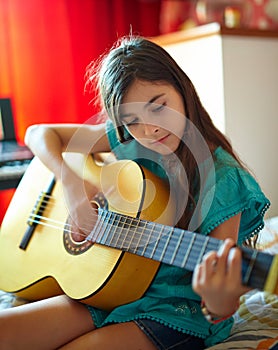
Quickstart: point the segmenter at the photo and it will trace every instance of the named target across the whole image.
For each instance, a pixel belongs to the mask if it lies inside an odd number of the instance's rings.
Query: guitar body
[[[19,185],[9,206],[2,224],[0,235],[0,289],[30,300],[37,300],[61,294],[65,294],[74,299],[99,308],[110,310],[119,305],[133,301],[141,297],[145,292],[155,276],[159,266],[159,262],[99,244],[90,244],[86,241],[80,242],[74,242],[69,234],[65,236],[65,227],[68,217],[68,211],[64,199],[62,188],[59,182],[55,183],[49,200],[43,213],[42,218],[36,226],[30,240],[24,249],[20,248],[33,209],[38,200],[40,192],[46,189],[54,176],[35,156]],[[132,161],[119,161],[101,166],[97,165],[92,158],[79,154],[65,154],[65,161],[82,177],[100,188],[102,193],[108,193],[105,197],[108,204],[108,210],[122,214],[168,225],[173,225],[173,217],[174,207],[171,203],[168,189],[164,182]]]

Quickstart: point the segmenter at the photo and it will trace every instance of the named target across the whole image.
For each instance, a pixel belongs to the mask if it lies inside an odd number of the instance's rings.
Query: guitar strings
[[[50,221],[52,220],[48,218],[37,213],[42,212],[44,212],[44,210],[53,208],[55,205],[56,209],[58,206],[55,200],[55,199],[56,198],[51,195],[46,194],[42,192],[39,197],[38,201],[36,202],[39,202],[40,206],[38,210],[34,207],[30,215],[28,220],[29,222],[33,222],[38,224],[41,223],[40,219],[42,219]],[[79,228],[88,234],[89,234],[91,230],[84,227]],[[58,224],[60,224],[64,226],[70,226],[68,223],[66,223],[55,221]],[[59,205],[59,207],[64,208],[64,206],[63,205]],[[37,220],[32,219],[36,216]],[[83,234],[84,237],[86,237],[86,234]],[[54,228],[56,227],[52,225],[53,229]],[[41,202],[40,199],[44,199]],[[72,228],[74,226],[72,225],[71,225]]]
[[[134,246],[133,250],[126,250],[139,255],[151,258],[158,261],[163,262],[193,271],[194,267],[199,263],[207,252],[211,250],[218,250],[222,243],[220,240],[213,239],[210,237],[202,235],[198,235],[199,240],[194,239],[197,237],[196,233],[192,233],[192,235],[188,237],[188,242],[186,242],[187,237],[185,230],[180,230],[180,235],[171,237],[172,238],[167,239],[164,245],[154,244],[146,254],[148,247],[149,239],[146,240],[145,248],[139,250],[138,246]],[[33,219],[34,222],[53,228],[59,228],[63,227],[65,231],[70,233],[72,225],[48,218],[41,215],[36,215],[37,220]],[[244,263],[249,265],[248,278],[245,278],[244,282],[249,285],[251,273],[253,282],[262,290],[264,286],[264,279],[258,276],[256,277],[254,270],[254,261],[251,267],[248,261]],[[141,236],[150,237],[153,230],[146,227],[147,235],[142,232],[140,234]],[[121,231],[124,231],[126,237],[129,233],[129,229],[125,227],[121,227]],[[171,240],[173,249],[169,250],[168,244]],[[106,226],[112,226],[112,223],[108,221],[109,222],[105,222]],[[123,238],[119,233],[117,241]],[[41,219],[48,221],[43,223]],[[120,220],[115,220],[115,222],[120,222]],[[130,249],[130,244],[126,247]],[[155,226],[160,224],[153,223]],[[133,237],[136,232],[133,231]],[[205,241],[200,240],[202,237]],[[257,273],[261,272],[256,269]],[[150,221],[146,223],[152,224]],[[121,246],[124,250],[125,246]],[[108,212],[113,214],[113,212]]]
[[[55,224],[57,224],[67,228],[67,232],[70,232],[70,229],[74,227],[74,225],[51,219],[47,217],[42,215],[36,214],[32,212],[29,219],[32,222],[39,224],[45,223],[45,221],[51,222],[54,224],[47,224],[51,226],[51,227],[56,228]],[[144,227],[144,232],[140,232],[139,235],[143,235],[147,232],[147,237],[151,231],[153,231],[154,227],[160,225],[157,223],[155,223],[138,219],[131,217],[126,217],[130,220],[131,224],[129,222],[127,229],[136,229],[140,223],[145,223],[152,227]],[[48,207],[55,206],[57,207],[57,203],[55,203],[55,199],[53,202],[53,196],[48,196],[47,195],[48,199],[42,202],[43,206],[41,206],[44,210]],[[84,226],[79,228],[86,233],[83,234],[84,237],[86,237],[92,232],[91,226],[90,229]],[[119,224],[123,225],[128,223],[122,220],[118,219],[115,221],[114,219],[114,224],[119,225]],[[94,220],[91,221],[95,224],[96,222],[95,218],[99,218],[99,214],[92,214]],[[120,218],[127,218],[119,214],[112,212]],[[43,222],[40,220],[46,220]],[[171,228],[169,225],[169,229]]]
[[[158,241],[163,237],[162,228],[166,226],[160,224],[131,217],[126,217],[120,214],[109,211],[105,211],[101,209],[105,214],[112,215],[113,221],[112,223],[108,217],[108,221],[99,219],[100,213],[92,214],[93,218],[92,222],[96,225],[100,223],[106,227],[98,228],[97,232],[96,241],[101,244],[115,247],[157,260],[181,267],[186,268],[191,271],[201,261],[203,256],[210,250],[218,250],[223,242],[219,241],[207,236],[198,235],[198,238],[203,238],[205,241],[201,239],[196,240],[196,233],[192,233],[186,237],[187,230],[179,230],[179,235],[173,235],[173,227],[167,226],[168,231],[164,234],[169,236],[162,245]],[[74,225],[49,218],[40,214],[33,209],[28,221],[36,224],[45,226],[56,229],[63,229],[64,232],[71,233]],[[47,209],[51,209],[58,206],[53,196],[44,194],[40,203],[41,212]],[[93,229],[83,226],[81,230],[87,233],[77,232],[87,240],[94,242],[92,233]],[[106,234],[107,227],[111,229],[115,225],[120,225],[120,233],[117,232],[116,241],[113,241],[114,238]],[[131,243],[137,238],[137,242],[131,250]],[[253,265],[249,270],[248,280],[253,269]],[[168,249],[170,241],[172,246],[172,250]],[[104,237],[107,236],[103,241],[101,237],[99,241],[99,235]],[[121,221],[121,217],[130,222]],[[149,247],[151,241],[156,242]],[[107,244],[106,239],[108,237],[110,242]],[[141,232],[135,232],[138,227]],[[122,244],[120,247],[117,246],[118,242]],[[145,239],[143,246],[142,242],[142,238]],[[122,245],[126,242],[128,243],[126,246]],[[158,234],[154,238],[154,233]],[[132,231],[131,239],[129,236]],[[182,252],[180,246],[184,249]],[[144,226],[140,226],[143,222]],[[146,255],[147,248],[149,250]],[[123,226],[128,224],[128,227]],[[141,242],[141,247],[138,246]],[[129,237],[128,241],[125,239]]]
[[[157,226],[161,230],[162,225],[134,218],[127,218],[130,219],[131,225],[129,222],[128,227],[124,227],[125,221],[124,223],[118,219],[114,219],[113,224],[121,224],[121,230],[124,235],[123,239],[120,234],[117,235],[117,239],[116,243],[121,241],[125,242],[125,238],[128,236],[130,229],[132,230],[133,238],[139,235],[138,243],[142,241],[142,237],[145,237],[145,244],[149,243],[150,236],[152,236],[154,232],[159,233],[153,229]],[[32,219],[29,220],[34,223],[39,224],[53,228],[59,229],[63,228],[64,232],[72,233],[72,229],[74,225],[51,219],[45,216],[32,213],[31,215]],[[41,208],[46,209],[48,205],[50,208],[56,205],[57,207],[57,204],[52,196],[48,195],[47,200],[43,200],[41,204]],[[91,234],[92,230],[84,227],[81,228],[83,232],[87,232],[85,233],[79,232],[80,236],[87,238]],[[166,250],[164,245],[161,249],[159,246],[153,248],[154,251],[163,252]],[[140,226],[140,231],[139,233],[135,230],[141,222],[145,224],[144,229]],[[178,248],[180,240],[180,236],[177,238],[173,237],[171,242],[176,240],[177,241],[176,245]],[[121,218],[124,217],[117,213],[113,213],[117,217]],[[99,213],[93,214],[94,218],[99,218]],[[196,253],[199,255],[200,252],[199,247],[196,247]],[[104,222],[108,227],[113,225],[109,222]],[[122,248],[130,248],[131,239],[129,242],[128,246]],[[153,240],[157,241],[160,237],[156,236]],[[166,228],[171,231],[172,228],[170,226]],[[94,242],[93,237],[91,237],[91,241]],[[94,223],[98,222],[95,219]],[[169,234],[169,230],[167,233]]]
[[[45,216],[33,213],[32,212],[28,221],[31,222],[47,226],[54,228],[63,228],[67,232],[71,232],[74,225],[69,224],[50,219]],[[136,219],[132,218],[131,224],[128,224],[128,228],[122,228],[122,232],[124,229],[126,237],[129,230],[132,229],[134,235],[139,235],[138,241],[141,236],[148,237],[150,232],[154,229],[152,226],[150,230],[148,227],[144,227],[144,232],[139,233],[133,230],[137,228],[139,223],[144,222]],[[52,206],[55,205],[55,201],[52,196],[47,196],[47,200],[43,200],[41,203],[41,208],[44,209],[49,208],[50,210]],[[80,236],[82,236],[87,239],[92,231],[91,226],[86,225],[80,228],[85,233],[79,232]],[[122,225],[127,223],[120,220],[114,220],[114,225]],[[98,213],[96,214],[91,214],[94,216],[92,221],[95,225],[96,221],[95,219],[99,217]],[[148,222],[148,226],[156,224]],[[118,235],[118,240],[123,238]],[[95,241],[92,239],[95,237],[91,237],[91,241]]]
[[[56,205],[54,196],[49,195],[42,192],[39,198],[39,199],[43,198],[43,200],[42,201],[38,200],[40,204],[40,208],[43,212],[46,208]],[[86,237],[90,234],[92,230],[91,229],[93,223],[94,225],[96,221],[95,219],[99,217],[98,213],[96,214],[92,214],[92,224],[90,223],[86,224],[86,228],[85,226],[80,227],[79,229],[86,233],[79,232],[80,236]],[[134,218],[135,217],[128,217],[132,222],[131,226],[129,223],[129,229],[137,228],[139,224],[143,222],[143,220]],[[37,211],[35,211],[31,213],[30,218],[35,215],[36,215],[37,218],[42,219],[47,219],[47,218],[35,213]],[[116,216],[117,214],[120,219],[116,222],[116,226],[122,223],[121,219],[126,217],[124,216],[120,216],[120,214],[114,213]],[[159,225],[156,223],[148,222],[149,225]],[[35,223],[39,223],[39,220],[36,221]],[[150,230],[153,230],[153,227],[151,227]],[[33,219],[29,219],[30,222]],[[68,224],[64,224],[68,226],[70,225]],[[75,226],[71,225],[71,228]],[[67,231],[70,231],[70,227],[69,230]],[[61,224],[63,224],[62,221]]]
[[[43,197],[47,197],[41,202],[40,203],[40,209],[42,209],[42,213],[45,209],[52,209],[53,205],[57,207],[57,203],[55,203],[55,199],[52,195],[47,195],[47,196],[43,194]],[[35,212],[37,211],[33,209],[33,210],[30,215],[29,220],[30,222],[39,223],[41,219],[46,220],[51,220],[46,217]],[[85,237],[91,232],[91,226],[88,225],[90,224],[86,224],[86,228],[85,226],[80,227],[80,230],[87,232],[82,235]],[[142,220],[138,220],[138,221],[134,218],[131,217],[132,221],[132,223],[129,228],[133,228],[137,227],[138,223],[138,222],[142,222]],[[92,223],[95,223],[96,221],[95,219],[99,217],[98,213],[94,214],[92,214]],[[56,223],[63,225],[70,226],[69,224],[61,222],[56,221]],[[116,224],[120,224],[121,222],[119,219],[117,223],[116,221]],[[37,220],[32,219],[36,216]],[[72,228],[75,225],[71,225]],[[136,225],[133,224],[136,222]],[[61,207],[63,207],[62,204]],[[118,216],[120,216],[119,213]]]

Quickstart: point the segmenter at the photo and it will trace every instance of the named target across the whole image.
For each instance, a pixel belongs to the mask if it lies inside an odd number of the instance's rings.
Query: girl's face
[[[181,96],[172,85],[165,83],[136,80],[129,89],[123,100],[123,104],[120,107],[120,119],[122,123],[128,130],[131,135],[143,146],[161,154],[166,155],[176,151],[178,147],[185,129],[186,120],[184,104]]]

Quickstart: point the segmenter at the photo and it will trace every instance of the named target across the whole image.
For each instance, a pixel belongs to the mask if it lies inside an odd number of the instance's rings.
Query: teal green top
[[[192,273],[177,267],[161,264],[157,274],[152,283],[142,298],[131,303],[117,307],[111,313],[88,306],[96,326],[100,327],[112,323],[125,322],[145,318],[152,319],[179,331],[203,338],[207,347],[222,341],[228,337],[233,323],[233,317],[216,325],[209,324],[204,317],[200,308],[200,298],[192,289],[191,283]],[[263,226],[263,216],[270,204],[255,180],[248,172],[241,168],[234,158],[219,146],[214,153],[215,172],[207,177],[206,195],[203,199],[201,211],[207,214],[200,223],[198,231],[203,234],[207,235],[217,226],[237,213],[241,213],[241,221],[238,241],[239,245],[247,238],[260,230]],[[159,177],[165,177],[165,173],[161,165],[160,155],[145,148],[134,140],[124,144],[119,142],[111,122],[107,122],[107,133],[111,148],[118,159],[127,159],[134,160],[147,168]]]

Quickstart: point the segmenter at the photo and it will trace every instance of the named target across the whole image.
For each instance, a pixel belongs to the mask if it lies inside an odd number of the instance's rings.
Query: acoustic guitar
[[[100,165],[90,156],[72,153],[67,153],[64,158],[66,163],[80,176],[98,187],[100,191],[95,199],[98,203],[96,223],[89,231],[87,238],[80,242],[74,241],[68,219],[69,214],[64,200],[61,183],[55,180],[52,173],[41,163],[37,157],[33,159],[16,190],[3,221],[0,234],[0,289],[15,294],[28,300],[37,300],[56,295],[63,294],[87,304],[103,309],[110,310],[119,305],[131,302],[141,297],[145,293],[156,274],[161,262],[173,265],[192,271],[208,251],[218,250],[222,242],[214,238],[173,227],[175,203],[165,182],[134,162],[124,160]],[[278,257],[248,248],[242,248],[242,280],[244,284],[273,293],[278,293],[277,278]]]

